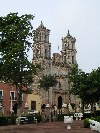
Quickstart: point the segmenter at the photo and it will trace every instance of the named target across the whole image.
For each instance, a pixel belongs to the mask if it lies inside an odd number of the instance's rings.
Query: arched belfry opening
[[[62,97],[60,95],[58,98],[58,109],[61,109],[62,107]]]

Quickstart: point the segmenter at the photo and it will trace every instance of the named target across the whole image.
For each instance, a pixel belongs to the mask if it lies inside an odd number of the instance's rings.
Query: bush
[[[100,116],[97,116],[93,119],[96,121],[100,122]]]
[[[10,116],[8,117],[0,117],[0,126],[5,125],[12,125],[16,124],[16,118],[18,117],[14,116]]]
[[[40,123],[42,120],[42,115],[39,113],[36,115],[37,123]]]
[[[83,126],[84,124],[84,128],[89,128],[90,127],[89,120],[89,118],[85,118],[87,119],[84,119]],[[90,119],[93,120],[100,122],[100,116],[96,116],[98,117],[91,117]]]
[[[89,128],[90,126],[89,122],[89,118],[84,119],[84,123],[83,121],[84,128]]]
[[[11,124],[11,125],[15,125],[16,124],[16,120],[17,116],[15,115],[11,115],[13,116],[9,117]]]
[[[28,117],[27,115],[28,123],[30,124],[34,123],[34,116],[33,115],[29,115]]]
[[[6,117],[0,117],[0,123],[1,127],[3,125],[8,125],[9,121],[8,123],[8,118]]]

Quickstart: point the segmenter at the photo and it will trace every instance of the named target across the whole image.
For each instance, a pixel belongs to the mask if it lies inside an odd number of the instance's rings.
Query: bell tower
[[[33,42],[34,40],[33,47],[33,61],[36,63],[40,63],[42,68],[46,71],[44,72],[50,73],[51,58],[51,43],[49,43],[49,40],[50,30],[45,27],[44,26],[41,20],[41,23],[39,27],[35,30],[34,37]]]
[[[62,58],[62,62],[65,64],[69,64],[71,67],[71,65],[76,63],[76,50],[75,45],[76,39],[71,36],[69,32],[69,29],[67,35],[67,36],[63,38],[62,39],[62,52],[61,50]]]
[[[34,40],[33,47],[33,59],[37,59],[41,58],[46,59],[50,59],[51,57],[51,44],[49,42],[49,35],[50,31],[48,28],[47,30],[45,26],[44,28],[43,22],[42,24],[42,20],[41,23],[39,27],[35,30]]]

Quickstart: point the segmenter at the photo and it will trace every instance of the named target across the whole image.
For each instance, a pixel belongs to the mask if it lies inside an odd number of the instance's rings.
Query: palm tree
[[[40,83],[40,87],[44,88],[48,93],[48,104],[49,102],[49,88],[55,86],[56,86],[57,82],[56,78],[55,77],[50,75],[45,75],[47,76],[43,76],[43,78],[39,81]]]

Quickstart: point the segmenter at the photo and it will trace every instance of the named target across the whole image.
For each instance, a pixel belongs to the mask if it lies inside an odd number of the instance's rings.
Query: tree
[[[20,109],[22,100],[21,101],[23,87],[27,87],[25,88],[29,89],[29,87],[33,81],[32,80],[32,75],[33,71],[35,73],[36,71],[35,66],[33,66],[31,62],[29,62],[27,53],[31,47],[31,43],[30,40],[32,36],[32,30],[33,28],[30,21],[35,17],[32,15],[27,15],[27,14],[20,16],[18,16],[18,13],[11,13],[4,17],[0,17],[0,80],[14,84],[16,87],[18,95],[18,109]]]
[[[90,95],[89,94],[88,88],[89,84],[88,80],[89,74],[84,72],[80,69],[78,69],[78,65],[74,65],[72,69],[72,71],[69,77],[71,86],[70,88],[70,92],[75,95],[78,95],[82,102],[83,113],[84,111],[84,105],[87,103],[89,103],[90,96],[89,98]]]
[[[43,78],[39,81],[40,83],[40,87],[44,88],[48,93],[48,104],[49,102],[49,88],[55,86],[57,83],[57,81],[55,77],[51,75],[45,75],[47,76],[43,76]]]
[[[73,66],[72,71],[69,77],[71,86],[70,91],[72,94],[80,96],[78,97],[81,98],[83,107],[83,113],[84,111],[84,105],[87,104],[91,104],[91,110],[93,106],[93,104],[94,104],[99,101],[100,97],[100,68],[99,68],[96,70],[92,70],[92,72],[90,73],[86,73],[79,69],[78,70],[78,66],[77,65]]]
[[[91,88],[90,95],[92,95],[94,100],[94,103],[99,101],[100,99],[100,68],[99,67],[96,69],[92,70],[92,72],[90,74],[90,79],[92,83],[90,85]]]

